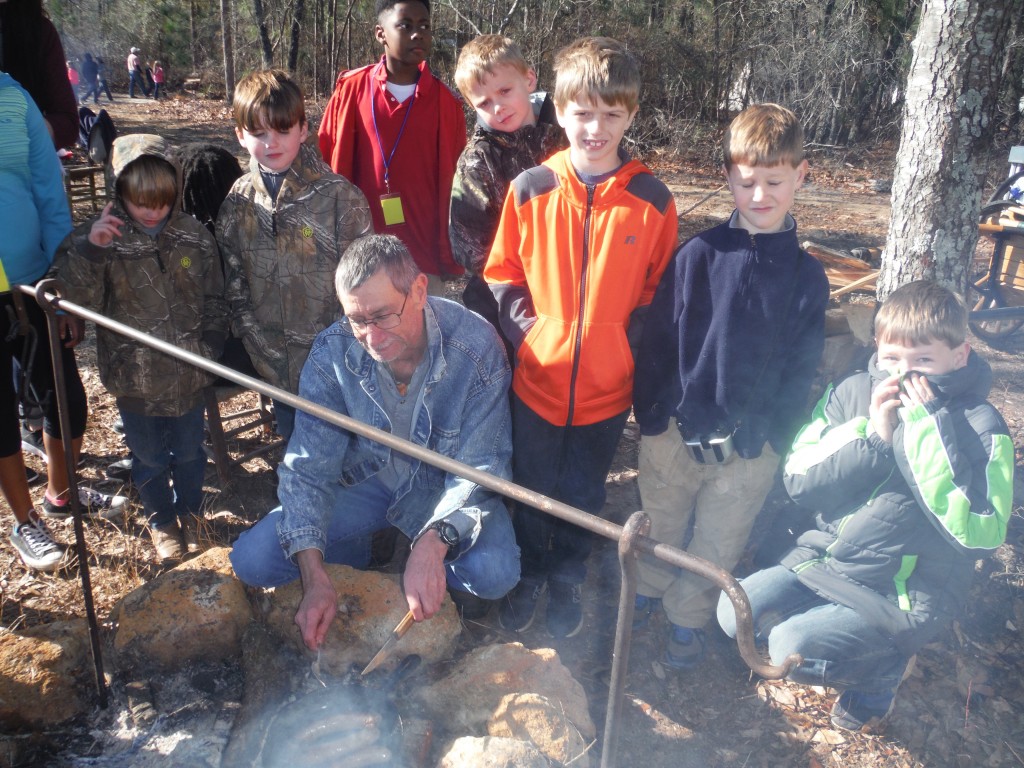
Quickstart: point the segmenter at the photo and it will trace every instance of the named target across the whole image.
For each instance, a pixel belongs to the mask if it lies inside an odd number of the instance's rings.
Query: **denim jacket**
[[[512,376],[502,346],[492,326],[477,315],[450,301],[430,297],[424,310],[429,367],[411,437],[412,441],[466,464],[508,480],[511,476],[511,430],[507,390]],[[278,524],[278,536],[288,558],[305,549],[325,549],[328,516],[334,507],[334,493],[374,477],[390,460],[391,449],[298,410],[295,429],[279,471],[279,500],[284,511]],[[298,394],[316,403],[380,429],[392,430],[382,405],[378,364],[347,328],[336,322],[317,336],[301,374]],[[488,512],[501,504],[499,494],[414,459],[410,479],[393,494],[387,520],[414,540],[432,524],[444,518],[459,530],[463,552],[475,543]]]

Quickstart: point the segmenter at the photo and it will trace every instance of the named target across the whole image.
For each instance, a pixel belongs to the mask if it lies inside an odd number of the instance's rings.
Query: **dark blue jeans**
[[[150,525],[163,526],[189,514],[201,515],[206,458],[202,448],[204,407],[200,405],[179,417],[145,416],[118,408],[124,424],[125,439],[133,455],[132,480],[137,489]]]
[[[519,560],[507,512],[498,497],[493,497],[476,542],[446,565],[446,579],[449,586],[488,599],[499,599],[515,586],[519,576]],[[392,491],[373,477],[354,486],[337,489],[334,506],[327,520],[325,562],[347,565],[364,570],[370,564],[372,535],[377,531],[391,527],[386,515],[392,502]],[[299,568],[286,554],[277,532],[277,523],[282,517],[282,509],[277,507],[240,536],[233,545],[230,558],[237,577],[251,586],[276,587],[299,578]]]
[[[893,638],[863,619],[855,610],[829,601],[802,584],[788,568],[778,565],[755,573],[739,582],[750,600],[756,642],[767,645],[772,663],[780,665],[789,654],[800,654],[805,661],[790,672],[788,678],[798,684],[857,690],[869,693],[889,692],[896,688],[909,660],[896,646]],[[729,637],[736,636],[735,612],[728,597],[723,593],[718,604],[718,622]]]
[[[557,426],[540,417],[517,397],[513,395],[513,479],[518,484],[594,515],[600,514],[606,498],[605,482],[628,416],[628,410],[606,420],[585,426]],[[592,550],[592,534],[577,526],[520,503],[515,511],[514,524],[517,541],[521,549],[522,581],[537,583],[547,580],[580,585],[586,578],[586,560]]]

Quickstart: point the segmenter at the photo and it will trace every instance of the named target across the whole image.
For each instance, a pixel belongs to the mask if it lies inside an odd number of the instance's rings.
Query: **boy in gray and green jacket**
[[[740,581],[751,602],[756,640],[766,643],[773,663],[779,664],[790,654],[800,654],[804,661],[788,675],[795,682],[841,690],[832,710],[832,725],[851,731],[890,713],[898,686],[912,656],[949,624],[966,601],[976,560],[989,555],[1004,541],[1012,506],[1014,447],[1002,417],[986,399],[992,382],[991,369],[965,342],[967,311],[958,297],[934,283],[916,280],[891,293],[874,320],[878,348],[866,371],[856,373],[826,390],[809,423],[800,431],[785,465],[784,484],[795,502],[816,512],[814,523],[779,564]],[[718,620],[727,633],[735,637],[735,618],[731,602],[723,596],[718,607]]]

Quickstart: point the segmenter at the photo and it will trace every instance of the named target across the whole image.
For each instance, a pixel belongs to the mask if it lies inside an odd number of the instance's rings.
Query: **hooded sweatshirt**
[[[627,158],[608,180],[589,186],[579,179],[566,150],[518,176],[511,184],[484,275],[499,304],[503,329],[516,350],[513,391],[532,410],[551,424],[562,426],[594,424],[617,415],[631,406],[633,359],[627,332],[636,310],[649,305],[678,238],[676,211],[671,192],[641,163]]]
[[[156,135],[136,134],[115,139],[109,170],[112,190],[127,165],[145,155],[159,157],[174,166],[178,182],[178,196],[164,225],[155,233],[148,233],[127,214],[123,201],[116,198],[110,213],[122,220],[121,233],[108,247],[97,247],[87,240],[95,218],[76,228],[59,249],[55,265],[71,301],[186,350],[214,360],[219,356],[227,330],[227,313],[217,246],[208,230],[193,217],[181,211],[181,169],[168,142]],[[102,382],[123,409],[149,416],[180,416],[200,404],[202,389],[212,381],[213,376],[187,363],[113,331],[97,327],[97,361]]]

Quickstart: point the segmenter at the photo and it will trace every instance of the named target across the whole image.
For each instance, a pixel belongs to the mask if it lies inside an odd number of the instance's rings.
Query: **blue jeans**
[[[139,87],[144,90],[145,86],[138,77],[137,72],[129,70],[129,97],[134,98],[136,83],[138,82]]]
[[[829,601],[802,584],[794,573],[778,565],[755,573],[739,582],[750,599],[756,641],[760,644],[767,643],[772,664],[781,664],[785,657],[795,653],[803,656],[804,662],[789,673],[789,679],[799,684],[832,687],[840,690],[851,689],[871,693],[889,692],[896,688],[909,659],[897,649],[892,637],[865,621],[855,610]],[[723,592],[718,605],[718,622],[729,637],[736,636],[735,612],[730,601]]]
[[[202,448],[204,407],[200,405],[183,415],[176,417],[147,416],[119,409],[124,425],[125,439],[133,455],[132,480],[137,489],[150,525],[154,527],[168,524],[185,515],[201,515],[206,458]]]
[[[518,484],[594,515],[601,513],[606,497],[605,482],[628,415],[628,410],[607,420],[584,426],[556,426],[537,415],[517,397],[513,395],[513,479]],[[538,583],[548,580],[570,584],[582,584],[586,576],[586,560],[592,550],[593,534],[575,525],[520,503],[516,510],[514,522],[516,537],[522,551],[523,581]]]
[[[505,595],[519,580],[519,558],[508,514],[499,498],[492,499],[495,508],[488,510],[480,533],[474,545],[462,552],[445,567],[448,586],[488,599],[497,599]],[[329,516],[325,562],[365,569],[370,561],[371,540],[374,533],[390,526],[386,516],[393,493],[374,477],[351,487],[337,489],[334,508]],[[277,524],[283,514],[279,506],[237,539],[230,554],[230,559],[238,579],[251,586],[276,587],[299,578],[299,568],[285,554],[277,534]]]
[[[276,400],[272,400],[274,410],[276,431],[283,438],[286,445],[294,429],[296,414],[296,408],[283,402]]]

